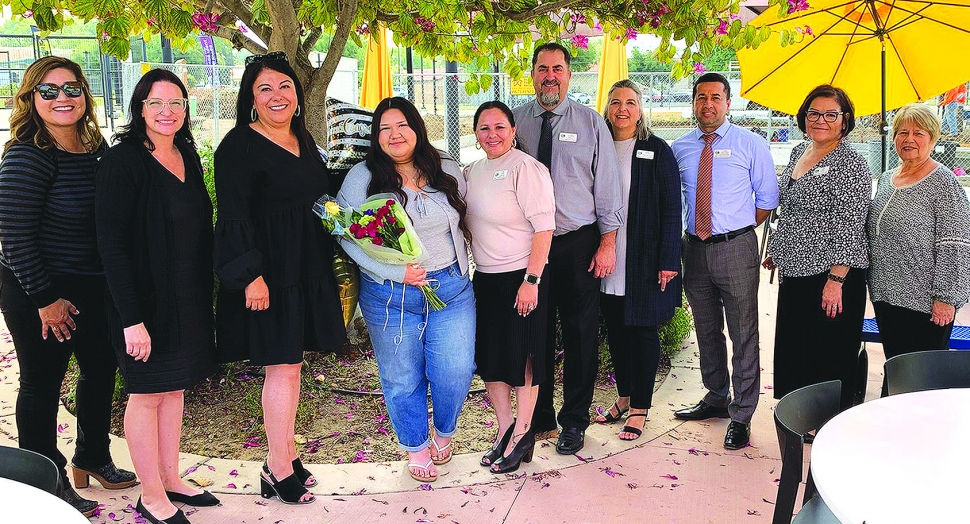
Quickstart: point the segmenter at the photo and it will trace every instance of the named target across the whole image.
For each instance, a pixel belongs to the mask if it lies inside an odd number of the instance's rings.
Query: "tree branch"
[[[281,50],[291,57],[297,57],[300,41],[300,30],[296,12],[293,8],[291,0],[266,0],[265,5],[270,18],[273,31],[267,43],[270,50]]]
[[[223,38],[231,42],[234,48],[238,49],[243,48],[254,54],[262,54],[266,52],[266,49],[262,47],[243,33],[237,28],[225,26],[218,26],[216,31],[209,34]]]
[[[307,36],[304,39],[301,45],[300,50],[300,55],[308,55],[322,34],[322,28],[316,27],[311,29]]]
[[[223,11],[222,15],[228,12],[232,14],[252,31],[264,42],[268,42],[272,35],[272,29],[261,24],[255,22],[251,11],[244,3],[239,0],[209,0],[217,2],[219,6]]]
[[[518,11],[502,8],[498,5],[494,6],[495,11],[513,21],[528,21],[538,17],[563,10],[572,6],[577,3],[577,0],[557,0],[550,2],[541,4],[533,9],[526,11]]]
[[[354,19],[358,6],[358,0],[338,0],[339,11],[337,17],[338,23],[324,60],[320,67],[313,73],[316,78],[326,79],[325,82],[328,83],[335,73],[347,42],[349,35],[353,28]]]

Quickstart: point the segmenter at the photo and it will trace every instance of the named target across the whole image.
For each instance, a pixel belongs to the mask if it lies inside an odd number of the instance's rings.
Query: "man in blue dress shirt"
[[[730,105],[730,83],[721,75],[709,72],[696,80],[693,91],[693,109],[699,128],[675,141],[672,147],[680,168],[685,205],[686,231],[683,241],[684,287],[694,314],[703,383],[709,393],[694,406],[674,412],[676,417],[685,420],[701,420],[715,417],[731,419],[723,442],[726,449],[740,449],[749,442],[750,422],[759,400],[760,372],[758,319],[759,249],[754,227],[766,220],[778,203],[778,184],[769,146],[763,137],[730,123],[726,118]],[[727,366],[727,350],[723,327],[726,318],[733,349],[733,377]]]

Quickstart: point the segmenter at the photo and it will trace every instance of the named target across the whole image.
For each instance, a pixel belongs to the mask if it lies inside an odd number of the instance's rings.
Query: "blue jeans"
[[[962,110],[962,104],[956,102],[947,104],[944,108],[944,114],[942,122],[942,127],[943,131],[953,135],[957,134],[958,128],[957,112]]]
[[[441,311],[435,311],[426,305],[425,297],[418,288],[390,281],[381,284],[361,273],[360,305],[372,342],[389,416],[402,449],[411,452],[421,451],[430,444],[427,395],[430,384],[434,427],[437,435],[447,438],[455,434],[458,418],[468,393],[475,366],[474,359],[476,320],[473,288],[467,275],[461,275],[458,265],[454,264],[448,268],[428,273],[428,279],[446,305]]]

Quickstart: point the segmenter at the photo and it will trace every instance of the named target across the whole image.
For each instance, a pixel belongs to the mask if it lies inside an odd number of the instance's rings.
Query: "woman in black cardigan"
[[[173,501],[196,506],[214,506],[220,502],[208,492],[188,485],[180,478],[178,464],[184,390],[192,387],[213,369],[213,339],[212,206],[202,178],[202,167],[191,136],[186,88],[175,74],[157,68],[145,74],[134,89],[130,106],[131,122],[116,135],[117,143],[104,156],[97,175],[95,205],[98,242],[114,307],[110,311],[113,345],[130,395],[125,414],[125,432],[133,464],[142,484],[136,510],[151,522],[188,523],[185,515],[173,505]]]
[[[678,167],[672,151],[665,141],[652,134],[643,122],[640,86],[629,80],[621,80],[611,87],[604,115],[613,136],[621,169],[621,185],[628,202],[625,224],[618,232],[616,246],[616,271],[601,281],[601,310],[606,322],[610,354],[614,367],[618,397],[613,406],[597,418],[597,422],[608,423],[617,421],[629,410],[626,422],[618,437],[623,440],[635,440],[641,435],[652,400],[655,378],[661,351],[658,328],[660,324],[671,318],[682,300],[680,266],[682,221],[681,208],[681,185]]]

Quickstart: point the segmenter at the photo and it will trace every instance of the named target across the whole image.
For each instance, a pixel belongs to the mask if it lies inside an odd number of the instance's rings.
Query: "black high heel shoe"
[[[153,524],[191,524],[182,511],[179,508],[174,515],[164,519],[159,519],[152,515],[144,506],[139,495],[135,509],[139,514]]]
[[[511,453],[507,456],[503,456],[495,463],[491,466],[490,471],[493,473],[507,473],[516,471],[522,462],[529,463],[532,461],[535,444],[535,433],[530,429],[521,438],[516,444]]]
[[[312,483],[307,484],[307,481],[312,477],[312,473],[305,469],[299,457],[293,460],[292,464],[294,471],[303,486],[307,488],[313,487],[317,485],[318,481],[314,478]]]
[[[308,504],[315,501],[315,497],[311,496],[308,500],[301,500],[304,494],[309,493],[301,483],[296,473],[279,480],[273,475],[266,462],[264,462],[260,479],[262,498],[267,499],[276,496],[284,503],[289,504]]]
[[[502,437],[497,446],[492,448],[481,458],[480,463],[481,466],[488,467],[495,463],[500,459],[512,436],[515,425],[515,419],[512,423]]]
[[[72,469],[74,484],[76,488],[81,489],[89,487],[89,477],[93,477],[100,482],[104,488],[110,490],[125,489],[137,483],[136,475],[132,472],[122,469],[116,467],[112,461],[97,468],[84,468],[72,463]]]

